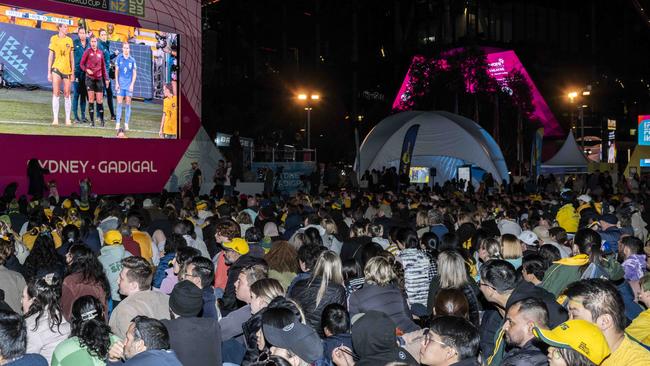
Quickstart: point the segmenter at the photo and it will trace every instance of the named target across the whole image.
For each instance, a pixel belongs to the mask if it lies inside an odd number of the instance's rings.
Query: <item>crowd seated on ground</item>
[[[634,186],[585,177],[545,178],[520,186],[484,180],[476,190],[463,191],[461,182],[450,182],[425,189],[372,178],[368,188],[358,190],[326,185],[291,194],[267,193],[258,195],[194,196],[192,192],[123,196],[16,197],[12,189],[0,199],[0,365],[316,365],[359,366],[368,365],[650,365],[650,253],[647,181],[639,178]]]

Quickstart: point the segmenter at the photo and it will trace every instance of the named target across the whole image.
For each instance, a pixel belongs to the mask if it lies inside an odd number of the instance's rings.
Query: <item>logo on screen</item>
[[[12,36],[8,36],[6,41],[0,47],[0,57],[18,72],[24,76],[28,67],[28,60],[34,55],[34,50],[27,46],[21,46],[20,42]],[[0,35],[0,41],[7,34],[3,31]]]

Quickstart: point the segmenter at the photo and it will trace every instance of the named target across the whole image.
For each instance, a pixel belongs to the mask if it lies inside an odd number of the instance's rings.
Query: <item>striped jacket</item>
[[[426,306],[427,304],[429,285],[432,279],[431,263],[429,258],[426,253],[415,248],[408,248],[401,251],[398,255],[398,259],[402,263],[404,270],[405,289],[408,297],[409,304],[412,305],[417,303]]]

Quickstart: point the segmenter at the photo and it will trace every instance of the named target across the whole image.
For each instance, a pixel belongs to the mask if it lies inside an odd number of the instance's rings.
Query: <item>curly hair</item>
[[[71,274],[78,273],[82,273],[82,281],[86,283],[93,283],[100,284],[106,295],[111,293],[109,284],[102,265],[92,251],[85,244],[74,244],[69,249],[68,253],[71,257],[71,261],[66,272],[66,276]]]
[[[275,270],[281,273],[284,272],[289,272],[296,273],[299,267],[298,260],[298,252],[288,241],[275,241],[271,248],[264,258],[268,264],[270,269]]]
[[[39,278],[33,279],[28,282],[26,287],[27,295],[33,302],[24,316],[26,318],[36,315],[33,332],[37,330],[39,321],[43,315],[47,312],[49,316],[49,327],[53,332],[57,332],[62,322],[62,316],[60,302],[62,287],[62,279],[58,276],[51,273]],[[55,326],[57,330],[55,331]]]
[[[104,309],[100,300],[90,295],[79,297],[73,304],[71,316],[71,337],[77,336],[80,344],[87,349],[91,355],[100,359],[104,359],[107,357],[111,343],[110,339],[111,329],[106,323],[104,316]]]
[[[222,236],[226,237],[230,240],[237,237],[241,236],[241,229],[238,223],[233,220],[228,218],[223,219],[219,220],[216,226],[216,233]]]

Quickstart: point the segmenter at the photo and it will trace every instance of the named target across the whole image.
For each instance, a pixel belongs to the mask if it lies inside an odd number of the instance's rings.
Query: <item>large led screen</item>
[[[638,145],[650,145],[650,115],[638,115]]]
[[[125,138],[162,138],[175,139],[180,135],[178,119],[180,108],[178,99],[179,81],[179,36],[175,34],[29,9],[0,5],[0,133],[13,134],[81,136]]]

